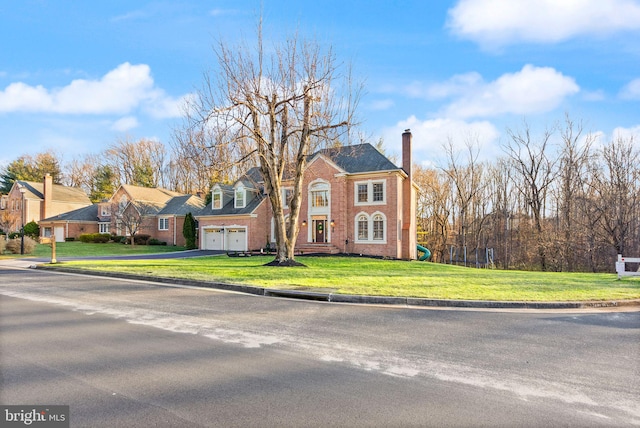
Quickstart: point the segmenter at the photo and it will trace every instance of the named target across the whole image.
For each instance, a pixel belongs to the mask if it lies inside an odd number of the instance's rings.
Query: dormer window
[[[212,192],[212,209],[221,209],[222,207],[222,190],[219,188],[215,188]]]
[[[244,186],[241,185],[236,188],[235,193],[235,200],[234,207],[237,208],[244,208],[246,204],[246,191]]]

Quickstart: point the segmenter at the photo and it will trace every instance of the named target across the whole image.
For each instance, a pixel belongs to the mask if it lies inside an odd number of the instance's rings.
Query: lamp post
[[[24,225],[25,211],[24,213],[25,207],[25,196],[26,190],[24,187],[20,187],[21,197],[21,230],[20,228],[21,236],[21,255],[24,255]]]

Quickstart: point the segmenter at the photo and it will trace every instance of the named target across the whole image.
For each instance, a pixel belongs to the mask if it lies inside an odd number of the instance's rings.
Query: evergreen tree
[[[186,249],[193,249],[197,248],[196,243],[196,228],[195,219],[190,211],[185,217],[183,228],[183,235],[186,241]]]
[[[108,199],[115,193],[116,187],[115,183],[116,179],[116,175],[111,167],[107,165],[102,165],[97,167],[95,172],[90,198],[92,202],[99,202],[103,200]]]

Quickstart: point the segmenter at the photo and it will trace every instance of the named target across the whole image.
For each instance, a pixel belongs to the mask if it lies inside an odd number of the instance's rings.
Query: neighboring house
[[[92,233],[107,233],[120,236],[128,236],[133,228],[136,234],[143,234],[167,243],[169,245],[185,246],[185,241],[182,231],[186,214],[190,212],[194,214],[200,211],[206,205],[201,198],[191,195],[185,195],[160,188],[148,188],[130,185],[121,185],[109,200],[47,218],[40,222],[42,236],[50,237],[54,234],[58,243],[70,238],[77,239],[81,234]]]
[[[18,232],[21,226],[32,221],[39,222],[43,219],[78,209],[90,206],[91,202],[86,193],[81,189],[54,184],[51,175],[47,174],[41,183],[19,180],[15,181],[6,199],[6,210],[12,216],[13,222],[11,229]]]
[[[298,252],[351,253],[407,259],[415,259],[417,255],[416,204],[416,187],[412,180],[411,134],[407,129],[402,138],[403,167],[399,168],[370,144],[363,144],[319,151],[309,157],[304,179],[300,219],[301,228],[296,245]],[[199,224],[199,245],[201,249],[236,251],[258,250],[275,244],[273,218],[268,197],[264,194],[263,181],[256,167],[231,186],[216,184],[212,189],[212,202],[195,216]],[[284,182],[285,202],[293,184]]]
[[[108,233],[125,236],[130,234],[131,230],[136,230],[136,234],[144,234],[168,244],[182,246],[186,244],[183,234],[184,217],[190,212],[194,215],[204,207],[205,203],[201,198],[191,195],[186,195],[160,188],[148,188],[130,185],[121,185],[109,201],[98,204],[99,222],[100,233]]]
[[[44,219],[39,222],[41,237],[48,238],[54,236],[57,242],[63,242],[68,238],[77,238],[82,234],[95,233],[99,233],[98,226],[99,222],[98,213],[98,205],[94,204],[89,206],[81,208]]]

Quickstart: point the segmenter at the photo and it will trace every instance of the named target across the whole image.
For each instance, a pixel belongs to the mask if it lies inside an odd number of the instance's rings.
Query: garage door
[[[231,228],[227,230],[227,250],[232,251],[247,251],[246,229],[242,228]]]
[[[55,227],[54,229],[54,233],[56,242],[65,242],[65,228],[63,227]]]
[[[211,228],[209,229],[204,229],[204,242],[203,249],[208,250],[224,250],[224,237],[223,230],[218,228]]]

